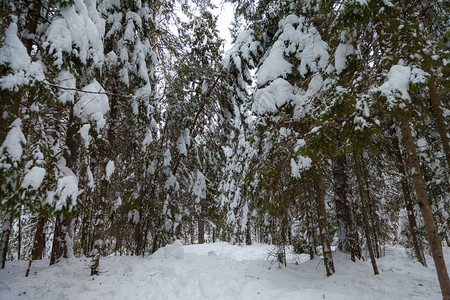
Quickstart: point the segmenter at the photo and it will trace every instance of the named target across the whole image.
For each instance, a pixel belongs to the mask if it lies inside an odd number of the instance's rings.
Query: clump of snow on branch
[[[292,102],[297,112],[305,111],[308,101],[323,86],[323,80],[319,77],[315,76],[310,82],[311,91],[304,92],[286,80],[287,76],[294,72],[294,65],[287,58],[298,60],[298,66],[297,70],[300,75],[304,77],[310,73],[316,74],[321,70],[326,68],[329,61],[328,44],[322,40],[319,33],[315,27],[306,24],[304,18],[294,15],[290,15],[279,22],[279,28],[278,37],[267,57],[262,64],[258,72],[257,79],[258,88],[254,96],[254,103],[252,107],[253,112],[260,114],[268,112],[273,113],[277,112],[280,107]]]
[[[262,114],[268,112],[274,113],[278,111],[278,109],[290,101],[295,101],[293,100],[299,99],[300,90],[292,85],[284,79],[278,78],[273,81],[266,87],[262,89],[258,89],[255,93],[255,100],[252,106],[252,111],[258,114]]]
[[[203,174],[199,171],[197,171],[195,183],[194,184],[192,190],[193,195],[196,197],[195,202],[199,204],[200,200],[206,198],[206,180]]]
[[[297,160],[293,158],[291,158],[291,176],[295,178],[300,178],[303,171],[306,171],[310,169],[312,165],[312,161],[311,158],[298,155]]]
[[[12,70],[5,76],[0,78],[0,87],[3,89],[15,90],[20,86],[29,84],[35,80],[39,81],[43,81],[45,78],[42,65],[39,61],[31,62],[31,58],[29,56],[26,48],[18,37],[18,27],[16,23],[16,19],[14,17],[13,21],[5,31],[4,40],[0,49],[0,65],[5,65]]]
[[[105,177],[107,181],[110,181],[111,177],[115,170],[115,165],[114,161],[110,160],[109,160],[106,166],[106,177]]]
[[[46,172],[45,168],[35,166],[25,174],[25,175],[22,182],[21,187],[26,189],[29,188],[33,190],[37,190],[41,185],[45,176]]]
[[[354,53],[354,49],[352,45],[350,44],[342,44],[342,43],[338,45],[338,46],[335,53],[335,66],[337,74],[339,74],[346,68],[347,64],[347,56],[348,56]]]
[[[238,70],[238,76],[237,80],[240,87],[246,90],[246,82],[250,82],[252,80],[251,75],[248,69],[249,67],[251,68],[255,67],[255,62],[253,58],[257,56],[260,43],[255,40],[253,30],[250,29],[241,31],[236,39],[232,48],[226,53],[222,62],[223,67],[226,71],[231,72],[233,67]]]
[[[74,112],[76,116],[80,118],[83,123],[91,122],[96,124],[96,131],[100,132],[101,129],[105,127],[106,123],[104,116],[110,109],[109,104],[108,98],[104,90],[100,84],[95,80],[92,83],[84,87],[80,93],[80,97],[79,101],[75,104],[74,108]]]
[[[426,83],[427,78],[428,74],[422,70],[417,68],[412,69],[412,68],[408,66],[398,65],[393,65],[387,75],[387,81],[382,85],[374,90],[379,92],[387,98],[388,104],[391,109],[396,106],[399,100],[410,101],[409,88],[410,84]]]
[[[89,129],[90,131],[91,125],[89,124],[84,124],[80,129],[78,132],[79,132],[82,139],[83,139],[85,148],[87,149],[89,148],[89,144],[92,138],[91,138],[89,134]]]
[[[23,145],[25,145],[26,141],[25,137],[21,129],[22,123],[21,119],[17,118],[11,125],[11,128],[8,133],[0,149],[0,166],[5,169],[9,169],[12,165],[11,164],[21,160],[23,152]]]
[[[68,209],[69,211],[75,207],[76,205],[77,198],[79,194],[78,183],[78,177],[73,173],[71,169],[66,166],[66,162],[64,158],[60,158],[57,165],[59,170],[59,176],[57,181],[56,190],[48,192],[46,202],[54,207],[55,211],[60,211],[64,208]]]
[[[74,103],[74,93],[73,89],[77,88],[76,87],[76,80],[74,76],[71,72],[64,70],[62,70],[62,71],[58,73],[57,82],[58,86],[62,87],[58,93],[58,98],[60,102],[64,104],[69,103]]]
[[[84,65],[89,60],[93,61],[94,65],[99,67],[103,64],[104,56],[103,45],[101,37],[104,35],[105,21],[99,17],[96,11],[94,3],[87,1],[88,7],[82,0],[75,0],[75,5],[61,8],[60,16],[56,16],[48,28],[46,33],[47,38],[43,45],[54,58],[54,65],[61,69],[64,61],[63,55],[76,55]],[[96,23],[90,18],[93,17]]]

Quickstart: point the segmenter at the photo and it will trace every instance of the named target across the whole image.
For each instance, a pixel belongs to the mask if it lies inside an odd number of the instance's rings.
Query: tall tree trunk
[[[198,221],[198,244],[203,244],[205,243],[204,234],[205,236],[204,224],[204,220],[201,218],[199,218]]]
[[[350,235],[348,213],[347,186],[346,163],[346,155],[338,155],[335,159],[333,163],[333,182],[334,200],[336,207],[336,214],[338,226],[338,249],[342,252],[349,253],[351,249],[350,242]]]
[[[429,93],[431,108],[432,113],[440,136],[447,162],[447,168],[450,169],[450,137],[448,129],[448,125],[445,120],[441,100],[438,93],[435,78],[431,77],[428,84]],[[432,63],[433,59],[430,55],[425,53],[424,56],[424,71],[428,72],[429,74],[433,74],[432,67]]]
[[[9,240],[11,232],[12,224],[12,214],[9,210],[5,215],[2,227],[2,230],[0,242],[0,250],[1,268],[4,269],[5,267],[8,248]]]
[[[428,198],[418,156],[409,123],[404,115],[400,114],[399,116],[401,124],[400,126],[403,138],[403,142],[408,155],[408,163],[410,168],[417,197],[427,233],[428,239],[436,269],[437,274],[442,293],[444,299],[450,299],[450,281],[445,262],[440,241],[432,211],[431,204]]]
[[[250,222],[251,221],[247,220],[246,229],[246,245],[252,245],[251,231],[251,227]]]
[[[134,245],[133,254],[137,256],[141,255],[142,247],[143,249],[142,240],[143,240],[142,237],[143,221],[141,219],[141,211],[139,211],[139,219],[137,223],[135,225],[133,239],[135,240],[133,241]]]
[[[62,257],[67,258],[72,256],[72,237],[70,232],[71,230],[71,226],[72,218],[67,217],[63,217],[60,213],[56,218],[54,233],[52,250],[51,252],[50,265],[57,263]]]
[[[91,221],[90,219],[91,211],[86,211],[82,218],[81,225],[81,229],[80,246],[82,253],[85,256],[89,254],[91,250],[90,246],[89,235],[89,229]]]
[[[93,248],[91,252],[91,263],[90,267],[91,271],[90,275],[92,276],[94,275],[98,275],[99,271],[98,269],[100,261],[100,257],[103,250],[103,244],[104,246],[103,240],[104,218],[103,207],[99,207],[96,218],[95,225],[94,243]]]
[[[349,234],[351,259],[354,263],[356,260],[356,258],[361,259],[361,251],[359,243],[357,228],[357,227],[354,216],[353,205],[353,199],[351,191],[349,188],[348,193],[348,199],[346,207],[347,213],[347,217],[349,221]]]
[[[18,260],[20,260],[22,255],[21,256],[22,244],[22,221],[21,219],[22,209],[20,206],[19,210],[18,225],[18,246],[17,244],[18,252]]]
[[[334,263],[333,260],[330,243],[328,230],[327,223],[327,219],[325,207],[325,193],[321,175],[319,171],[314,174],[313,178],[315,191],[316,189],[317,212],[322,248],[324,263],[327,275],[330,276],[335,273]]]
[[[307,226],[307,236],[308,248],[311,261],[313,259],[314,259],[316,245],[315,240],[314,230],[315,226],[311,211],[312,207],[311,201],[307,201],[309,202],[306,209],[306,217],[305,215]]]
[[[374,252],[373,247],[371,235],[371,230],[369,222],[369,217],[367,213],[366,195],[364,190],[363,179],[363,170],[360,163],[359,157],[354,150],[353,154],[354,158],[354,163],[355,173],[357,181],[361,202],[361,209],[363,218],[364,230],[366,238],[366,241],[373,269],[374,275],[378,275],[379,273]]]
[[[47,216],[42,214],[41,214],[38,219],[36,226],[36,228],[33,245],[31,259],[34,260],[41,260],[43,255],[43,253],[45,246],[45,233],[44,231],[45,225],[47,221]]]
[[[33,1],[29,0],[25,2],[27,6],[26,21],[25,27],[28,32],[27,37],[23,41],[23,42],[27,49],[28,54],[31,55],[33,48],[33,38],[36,33],[41,13],[42,1]]]
[[[64,213],[60,212],[56,217],[52,250],[51,254],[50,265],[55,264],[62,257],[66,258],[73,255],[73,246],[71,230],[71,225],[73,218],[72,213]],[[79,128],[79,125],[76,124],[73,110],[71,110],[69,117],[68,126],[66,134],[67,135],[65,143],[66,145],[66,149],[64,153],[64,157],[66,160],[66,166],[76,174],[76,164],[79,154],[79,144],[77,140]]]
[[[381,228],[378,215],[376,213],[374,206],[374,202],[370,192],[370,187],[367,175],[368,170],[367,170],[364,158],[362,154],[360,154],[360,163],[364,184],[364,189],[366,197],[367,204],[373,236],[373,246],[375,247],[375,251],[377,259],[379,259],[381,255],[380,254],[380,249],[379,245],[380,245],[378,237],[380,228]]]
[[[44,214],[40,214],[36,225],[36,229],[33,242],[31,257],[29,260],[28,265],[26,272],[25,277],[28,277],[31,269],[31,267],[33,260],[38,260],[42,259],[43,250],[45,246],[45,236],[44,229],[47,218]]]
[[[409,223],[409,227],[412,241],[415,252],[416,257],[421,264],[426,267],[427,266],[426,261],[422,247],[420,241],[416,220],[414,209],[413,201],[411,195],[411,193],[407,179],[407,174],[404,165],[404,161],[400,151],[399,142],[397,137],[392,137],[392,143],[396,160],[395,164],[398,171],[401,177],[400,181]]]

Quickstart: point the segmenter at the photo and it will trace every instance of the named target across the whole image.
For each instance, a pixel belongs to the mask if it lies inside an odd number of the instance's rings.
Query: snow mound
[[[48,259],[33,262],[29,277],[23,277],[28,265],[28,261],[7,261],[5,269],[0,269],[0,299],[44,299],[49,300],[72,299],[150,299],[173,300],[184,299],[227,300],[231,299],[244,300],[264,299],[269,300],[285,300],[302,299],[309,300],[338,299],[355,300],[368,299],[437,300],[442,298],[432,258],[427,255],[428,269],[411,259],[403,247],[386,246],[386,256],[377,260],[380,275],[373,275],[370,260],[351,262],[349,255],[339,252],[332,253],[337,273],[326,278],[322,258],[293,260],[294,256],[290,249],[286,249],[288,263],[286,267],[279,268],[277,263],[268,259],[268,252],[275,246],[266,244],[234,245],[222,242],[210,244],[192,245],[181,247],[181,241],[176,242],[159,250],[163,257],[173,257],[185,250],[184,259],[150,259],[140,256],[111,256],[102,258],[100,264],[102,272],[99,276],[89,276],[90,258],[64,259],[57,264],[49,267]],[[444,247],[446,262],[450,261],[450,247]]]
[[[183,259],[184,257],[184,252],[182,243],[180,240],[176,240],[172,245],[168,245],[164,247],[159,248],[156,252],[151,255],[151,258],[156,259],[169,259],[167,258]]]

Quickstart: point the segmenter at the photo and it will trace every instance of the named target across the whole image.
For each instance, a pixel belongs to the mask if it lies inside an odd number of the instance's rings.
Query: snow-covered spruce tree
[[[390,113],[390,117],[400,128],[402,139],[408,158],[408,163],[427,234],[430,247],[444,298],[450,298],[450,284],[443,256],[435,219],[433,217],[433,205],[439,205],[439,198],[430,199],[431,194],[427,186],[427,181],[424,176],[427,167],[432,161],[420,160],[417,144],[421,126],[428,122],[430,113],[438,117],[439,112],[432,108],[441,105],[433,102],[437,96],[435,83],[441,78],[446,67],[438,57],[442,54],[437,51],[438,42],[437,37],[438,35],[431,24],[425,22],[420,18],[414,18],[422,9],[421,5],[407,2],[401,5],[389,7],[385,9],[388,18],[379,23],[379,35],[376,40],[379,44],[384,70],[387,74],[387,81],[377,89],[381,93],[384,105]],[[426,7],[434,11],[437,7],[432,3],[426,2]],[[419,32],[425,27],[429,33],[426,37]],[[429,110],[428,102],[423,100],[429,99],[432,106]],[[411,124],[415,125],[416,135],[411,128]],[[422,147],[426,147],[427,143],[420,142]],[[441,141],[445,143],[445,139],[439,134]],[[437,126],[439,130],[439,121],[436,117]],[[394,53],[387,49],[395,49]],[[434,64],[430,56],[435,58]],[[434,68],[430,68],[430,64],[434,65]]]
[[[104,60],[102,37],[104,33],[104,21],[100,18],[95,1],[70,1],[60,3],[55,7],[51,19],[40,46],[50,70],[59,77],[59,86],[62,92],[72,89],[78,91],[75,97],[66,102],[67,118],[65,139],[61,158],[59,162],[59,169],[57,189],[49,194],[49,198],[53,198],[56,213],[55,231],[51,259],[51,264],[55,263],[61,256],[67,257],[72,255],[73,237],[72,223],[77,214],[76,210],[78,205],[79,185],[85,185],[79,178],[89,178],[89,159],[83,158],[81,149],[90,143],[89,128],[100,134],[106,124],[104,116],[109,110],[108,99],[103,88],[96,80]]]
[[[113,250],[121,252],[127,250],[134,254],[139,255],[144,252],[146,239],[143,235],[147,233],[144,222],[144,192],[147,181],[149,153],[152,148],[153,137],[158,129],[155,119],[158,109],[155,105],[156,92],[154,75],[156,62],[155,44],[159,36],[156,19],[159,15],[160,5],[137,1],[100,1],[98,8],[100,16],[105,19],[105,29],[103,38],[105,62],[102,72],[101,83],[108,92],[109,108],[103,140],[90,148],[91,158],[95,163],[91,166],[95,181],[91,183],[95,189],[93,195],[88,195],[87,203],[91,209],[84,212],[82,219],[81,240],[80,248],[87,254],[91,253],[93,259],[91,274],[97,274],[100,256],[109,253]],[[130,242],[124,242],[124,238],[133,237]],[[127,249],[122,248],[127,244],[132,247]],[[96,140],[95,131],[92,139]]]
[[[38,141],[42,133],[42,119],[36,118],[39,114],[40,105],[51,99],[52,95],[48,93],[42,83],[45,78],[42,65],[37,56],[32,53],[30,41],[37,35],[35,20],[33,19],[35,4],[25,1],[18,1],[14,3],[6,3],[1,16],[2,26],[2,39],[0,45],[0,95],[1,99],[0,116],[1,133],[0,138],[0,190],[2,227],[0,252],[3,268],[5,263],[12,223],[20,214],[22,210],[36,212],[42,206],[41,202],[46,192],[40,188],[46,172],[41,151],[41,146],[50,146],[46,141]],[[25,39],[21,34],[25,31],[29,32]],[[36,125],[36,119],[41,122]],[[19,15],[19,11],[24,13]]]
[[[409,166],[412,171],[412,175],[416,192],[424,219],[434,259],[436,260],[437,269],[444,296],[447,290],[448,276],[445,270],[440,244],[432,214],[422,173],[423,167],[420,167],[413,136],[409,122],[413,121],[419,124],[425,122],[429,112],[425,101],[420,100],[427,91],[419,88],[426,86],[431,93],[433,89],[429,84],[441,76],[442,67],[433,74],[428,74],[423,71],[423,64],[430,53],[437,54],[433,47],[436,42],[431,39],[426,41],[419,33],[419,28],[428,27],[418,19],[409,16],[418,15],[421,9],[419,5],[411,3],[402,3],[397,6],[390,3],[379,2],[361,3],[350,1],[345,1],[340,8],[340,18],[344,27],[351,29],[344,33],[349,35],[350,47],[344,45],[344,57],[354,54],[358,57],[363,59],[362,63],[358,63],[358,73],[351,91],[351,95],[362,103],[359,108],[363,113],[353,120],[354,124],[361,122],[362,127],[372,128],[387,126],[393,121],[400,125],[404,145],[409,157]],[[386,101],[380,101],[380,98],[372,98],[377,101],[368,102],[364,99],[369,99],[373,90],[380,91]],[[363,76],[371,76],[372,81],[365,81]],[[373,112],[366,115],[364,107]],[[387,74],[388,80],[385,84],[381,85],[385,80]],[[345,64],[352,61],[345,59]],[[356,163],[358,155],[354,155]]]
[[[212,4],[208,1],[203,1],[194,9],[184,6],[184,11],[190,19],[178,29],[180,42],[185,48],[175,54],[173,71],[175,71],[174,77],[167,87],[167,101],[168,105],[165,126],[171,157],[170,175],[175,177],[178,185],[178,190],[168,191],[168,196],[166,200],[167,212],[172,215],[173,229],[178,237],[183,230],[198,227],[198,242],[203,244],[205,228],[217,227],[218,219],[217,204],[215,200],[218,182],[221,177],[222,137],[222,129],[223,119],[221,111],[221,96],[222,77],[220,60],[222,55],[220,48],[222,41],[219,37],[216,27],[217,18],[211,14]]]
[[[331,54],[330,62],[325,71],[318,75],[315,99],[316,107],[310,117],[316,129],[314,133],[310,135],[310,143],[306,146],[314,152],[320,152],[326,157],[334,160],[333,170],[336,211],[337,213],[339,245],[342,250],[350,250],[353,261],[360,251],[357,239],[357,225],[354,221],[354,214],[359,206],[363,214],[364,230],[366,238],[366,242],[374,268],[374,272],[378,273],[375,260],[375,252],[372,248],[372,241],[376,241],[376,226],[369,220],[379,220],[373,208],[374,197],[370,195],[365,179],[367,170],[361,170],[362,164],[353,163],[354,173],[358,178],[360,185],[359,193],[361,205],[351,204],[346,185],[348,168],[346,168],[347,162],[347,154],[355,154],[350,156],[359,161],[366,150],[367,138],[374,134],[379,128],[377,120],[369,115],[371,105],[368,93],[364,93],[364,87],[358,82],[368,75],[368,68],[364,61],[364,55],[361,51],[354,36],[359,24],[347,22],[347,12],[357,8],[344,2],[332,21],[328,35],[328,40]]]
[[[318,88],[318,79],[315,75],[324,71],[329,59],[327,44],[321,39],[319,31],[303,17],[299,17],[293,13],[301,14],[304,7],[299,7],[288,1],[271,1],[262,3],[260,8],[255,9],[261,17],[249,20],[255,29],[254,38],[258,40],[265,54],[259,57],[257,75],[257,86],[253,96],[251,109],[256,118],[255,123],[265,135],[258,137],[261,147],[267,146],[274,149],[280,146],[274,143],[274,136],[270,132],[272,128],[288,129],[295,139],[301,139],[307,131],[310,125],[304,122],[311,109],[311,99],[315,94],[314,88]],[[328,276],[334,272],[325,219],[324,191],[319,169],[313,168],[311,178],[315,183],[317,190],[317,213],[322,214],[320,218],[320,234],[324,243],[322,248],[327,258],[325,263]],[[291,144],[287,153],[283,155],[284,165],[291,166],[298,171],[298,164],[295,160],[294,148]],[[311,167],[311,161],[305,165],[305,170]],[[308,91],[306,92],[301,88],[306,85]],[[291,164],[293,156],[295,164]],[[299,162],[302,166],[303,159]],[[307,160],[310,158],[302,157]],[[239,3],[245,5],[245,2]]]
[[[234,45],[226,54],[223,61],[225,96],[222,100],[222,109],[225,120],[228,124],[227,137],[223,146],[226,161],[220,186],[220,202],[227,215],[227,231],[232,233],[231,240],[241,242],[241,233],[248,232],[252,229],[250,218],[253,212],[250,201],[255,185],[249,180],[245,181],[250,175],[250,166],[256,153],[251,142],[251,133],[252,119],[249,112],[250,98],[249,90],[253,81],[250,71],[256,68],[256,64],[262,54],[260,41],[255,37],[254,28],[250,27],[239,32],[234,41]],[[249,235],[247,243],[251,242]]]

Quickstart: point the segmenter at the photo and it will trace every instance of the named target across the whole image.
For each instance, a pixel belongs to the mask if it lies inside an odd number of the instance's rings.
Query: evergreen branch
[[[50,83],[46,83],[50,86],[55,87],[59,89],[70,91],[79,92],[79,93],[96,94],[111,96],[123,97],[130,98],[136,98],[134,95],[128,94],[129,95],[116,93],[108,92],[103,92],[97,91],[99,92],[91,91],[85,91],[77,88],[73,88],[65,87]]]

